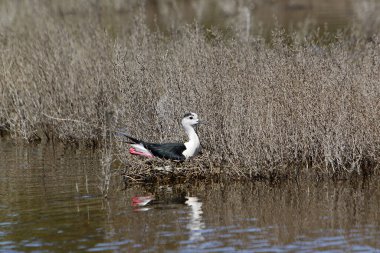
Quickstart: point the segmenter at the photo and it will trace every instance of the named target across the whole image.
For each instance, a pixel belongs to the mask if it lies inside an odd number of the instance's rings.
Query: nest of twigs
[[[185,183],[194,180],[204,180],[217,179],[221,176],[220,170],[210,164],[205,162],[205,159],[200,158],[196,158],[183,162],[177,162],[155,158],[148,158],[134,157],[132,156],[125,162],[126,166],[123,175],[124,181],[128,184],[141,183],[145,184],[150,183]]]

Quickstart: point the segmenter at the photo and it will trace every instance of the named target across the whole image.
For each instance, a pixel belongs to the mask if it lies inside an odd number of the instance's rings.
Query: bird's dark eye
[[[193,117],[189,117],[189,119],[193,119]]]

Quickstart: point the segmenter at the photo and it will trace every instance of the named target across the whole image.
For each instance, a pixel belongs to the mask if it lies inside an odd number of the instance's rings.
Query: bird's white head
[[[199,124],[199,122],[198,115],[195,113],[186,113],[183,118],[181,123],[183,127],[194,126],[198,124]]]

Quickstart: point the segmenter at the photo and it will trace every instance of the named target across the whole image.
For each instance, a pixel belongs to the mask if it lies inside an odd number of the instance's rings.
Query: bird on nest
[[[200,152],[201,147],[199,138],[194,128],[194,127],[200,123],[197,113],[187,113],[182,117],[181,123],[184,129],[188,136],[189,141],[182,143],[152,143],[140,140],[136,138],[130,136],[124,133],[118,132],[123,136],[128,138],[132,147],[129,150],[130,154],[148,157],[157,157],[177,161],[184,161],[196,155]]]

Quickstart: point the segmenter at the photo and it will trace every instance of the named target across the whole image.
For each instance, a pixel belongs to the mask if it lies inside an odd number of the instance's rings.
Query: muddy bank
[[[247,168],[232,166],[221,166],[215,167],[205,158],[199,157],[195,159],[181,163],[166,161],[159,159],[152,159],[129,157],[129,161],[123,167],[121,174],[125,187],[130,187],[134,185],[154,185],[189,184],[197,182],[210,182],[219,183],[236,181],[245,182],[266,182],[275,184],[285,182],[291,182],[296,184],[300,181],[322,182],[327,181],[350,181],[365,180],[369,178],[376,178],[380,176],[378,166],[363,166],[359,171],[337,170],[333,172],[327,168],[314,166],[310,168],[306,166],[296,165],[285,167],[277,167],[270,170],[255,170],[251,168]]]

